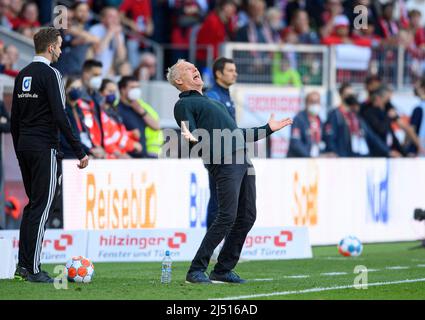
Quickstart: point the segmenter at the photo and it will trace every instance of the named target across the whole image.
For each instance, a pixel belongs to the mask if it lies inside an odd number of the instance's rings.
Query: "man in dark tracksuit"
[[[233,60],[224,57],[220,57],[214,62],[213,69],[215,82],[211,89],[204,94],[211,99],[218,101],[224,105],[235,122],[235,110],[234,103],[230,96],[229,87],[235,83],[237,77],[236,66]],[[207,229],[211,226],[218,212],[218,207],[216,185],[213,175],[209,174],[209,181],[210,197],[207,209],[207,216],[206,221]]]
[[[30,201],[24,209],[20,230],[19,253],[19,259],[15,277],[33,282],[52,283],[53,279],[45,272],[40,270],[40,260],[46,222],[53,209],[57,186],[61,181],[61,173],[57,170],[60,157],[58,150],[59,144],[59,130],[64,134],[80,162],[77,166],[81,169],[88,165],[88,159],[78,139],[74,136],[65,112],[65,99],[63,82],[60,73],[49,64],[56,61],[61,53],[60,47],[62,42],[59,31],[53,28],[42,28],[34,37],[36,55],[31,63],[22,70],[16,78],[14,88],[11,115],[11,131],[15,150],[21,172],[26,193]]]
[[[233,270],[237,263],[246,237],[256,219],[256,198],[255,177],[252,165],[246,155],[246,142],[256,141],[292,123],[292,119],[278,121],[272,116],[267,124],[263,127],[248,129],[239,129],[224,105],[202,95],[203,81],[195,65],[180,59],[175,65],[168,69],[167,80],[180,91],[180,100],[175,104],[174,113],[177,124],[181,127],[183,137],[193,144],[199,141],[194,135],[203,137],[201,143],[203,163],[216,182],[219,211],[213,223],[208,230],[192,262],[185,280],[192,283],[210,283],[214,281],[220,282],[245,283]],[[225,241],[218,257],[218,261],[209,277],[205,273],[214,250],[225,237]],[[232,133],[232,141],[228,147],[222,142],[229,141],[225,135],[226,131]],[[222,135],[219,139],[214,139],[218,132]],[[212,143],[207,143],[206,133]],[[219,145],[214,141],[220,141]]]

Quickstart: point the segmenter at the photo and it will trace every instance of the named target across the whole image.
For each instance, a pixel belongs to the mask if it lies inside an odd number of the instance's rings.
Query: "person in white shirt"
[[[103,65],[102,72],[102,76],[114,75],[113,68],[114,62],[118,64],[123,62],[126,58],[127,54],[122,27],[120,23],[120,18],[118,10],[113,7],[105,7],[101,13],[101,23],[94,25],[90,28],[89,32],[102,40],[94,46],[95,59],[101,61]]]

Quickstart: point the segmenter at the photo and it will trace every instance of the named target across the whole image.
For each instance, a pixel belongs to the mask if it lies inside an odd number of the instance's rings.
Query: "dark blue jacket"
[[[213,99],[222,103],[226,108],[229,112],[232,118],[236,121],[235,116],[235,110],[234,103],[231,98],[230,95],[229,89],[224,88],[219,85],[215,82],[215,83],[212,88],[205,93],[205,94],[208,98]]]
[[[421,105],[414,108],[412,115],[410,119],[410,124],[415,127],[415,131],[418,136],[419,136],[423,118],[423,110]],[[418,152],[417,147],[412,143],[409,148],[409,152],[416,153]],[[425,103],[425,100],[424,102],[421,103]]]
[[[324,127],[323,138],[326,144],[326,152],[331,152],[335,153],[340,157],[357,157],[362,156],[352,151],[351,144],[351,135],[347,124],[339,108],[335,108],[328,113],[327,120]],[[360,129],[363,133],[369,149],[369,156],[374,157],[388,157],[390,152],[389,147],[384,143],[381,140],[368,126],[363,119],[357,116],[360,124]]]
[[[304,110],[298,113],[293,120],[293,123],[291,127],[291,135],[287,157],[310,157],[312,142],[310,131],[310,123],[308,117],[307,111]],[[320,123],[320,124],[322,128],[322,123]]]
[[[146,124],[143,118],[133,110],[131,106],[125,104],[121,100],[117,106],[117,110],[122,119],[123,124],[125,125],[126,129],[130,131],[135,129],[139,129],[140,133],[140,138],[139,142],[142,146],[142,152],[140,153],[133,152],[129,153],[133,158],[140,158],[147,157],[146,144],[146,139],[145,132]]]

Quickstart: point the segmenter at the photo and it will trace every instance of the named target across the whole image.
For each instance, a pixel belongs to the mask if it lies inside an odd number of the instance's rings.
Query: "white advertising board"
[[[255,227],[279,227],[308,226],[311,244],[335,244],[344,236],[352,234],[367,242],[414,240],[425,237],[425,229],[422,222],[413,221],[413,209],[425,207],[425,159],[258,159],[254,159],[257,191],[257,217]],[[195,228],[204,229],[207,206],[209,198],[208,175],[200,160],[107,160],[103,161],[92,161],[88,170],[77,170],[73,161],[64,161],[64,226],[66,230],[165,229],[170,228],[180,229]]]

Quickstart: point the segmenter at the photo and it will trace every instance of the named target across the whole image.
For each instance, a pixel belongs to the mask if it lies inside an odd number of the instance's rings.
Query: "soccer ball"
[[[66,264],[66,274],[69,282],[87,283],[91,282],[94,275],[94,267],[90,260],[84,257],[80,256],[76,256],[69,260]]]
[[[362,243],[360,241],[357,237],[353,236],[349,236],[344,238],[339,242],[338,247],[338,252],[342,255],[346,257],[349,257],[358,256],[362,253],[363,247]]]

